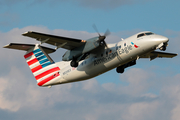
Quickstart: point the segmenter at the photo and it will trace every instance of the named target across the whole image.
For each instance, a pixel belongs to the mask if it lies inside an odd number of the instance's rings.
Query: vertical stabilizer
[[[52,84],[56,84],[54,83],[56,79],[55,78],[61,75],[59,73],[60,69],[54,62],[50,57],[48,54],[47,55],[39,44],[36,44],[34,47],[27,51],[27,52],[24,56],[24,57],[26,60],[26,61],[37,81],[37,84],[40,86],[47,86]]]

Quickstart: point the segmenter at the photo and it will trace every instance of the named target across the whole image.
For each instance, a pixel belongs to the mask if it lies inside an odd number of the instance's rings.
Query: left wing
[[[150,60],[152,60],[158,57],[161,58],[165,57],[166,58],[172,58],[178,55],[178,54],[171,53],[161,52],[153,51],[153,52],[140,56],[140,58],[150,58]]]
[[[74,48],[82,46],[84,44],[85,44],[86,41],[84,40],[72,38],[65,37],[52,35],[41,33],[31,31],[27,32],[21,35],[33,38],[39,41],[41,41],[41,43],[47,43],[53,45],[57,47],[56,49],[61,48],[67,49],[70,50],[74,49]]]

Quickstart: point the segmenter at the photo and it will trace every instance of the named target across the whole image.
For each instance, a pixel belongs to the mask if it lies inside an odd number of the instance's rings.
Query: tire
[[[124,73],[124,67],[117,67],[116,69],[117,73]]]
[[[72,60],[70,64],[72,68],[73,67],[77,67],[78,66],[78,62]]]

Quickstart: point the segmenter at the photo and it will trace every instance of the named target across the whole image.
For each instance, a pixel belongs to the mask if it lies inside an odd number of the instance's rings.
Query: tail
[[[53,49],[48,48],[44,47],[42,47],[38,44],[34,45],[24,44],[14,44],[12,43],[4,47],[6,48],[17,49],[21,50],[25,50],[27,51],[24,57],[26,60],[26,61],[37,81],[37,85],[42,86],[49,86],[53,85],[58,84],[58,79],[60,76],[59,72],[60,70],[60,69],[56,64],[50,57],[47,53],[54,52]]]

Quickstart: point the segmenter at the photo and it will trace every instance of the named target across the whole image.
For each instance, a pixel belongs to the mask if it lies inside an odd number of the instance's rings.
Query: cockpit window
[[[144,34],[149,35],[155,34],[151,32],[148,32]]]
[[[151,32],[146,32],[148,33],[142,33],[137,36],[137,38],[144,36],[146,36],[147,34],[147,36],[150,35],[155,34]]]
[[[142,33],[138,35],[137,38],[144,36],[145,36],[145,33]]]

